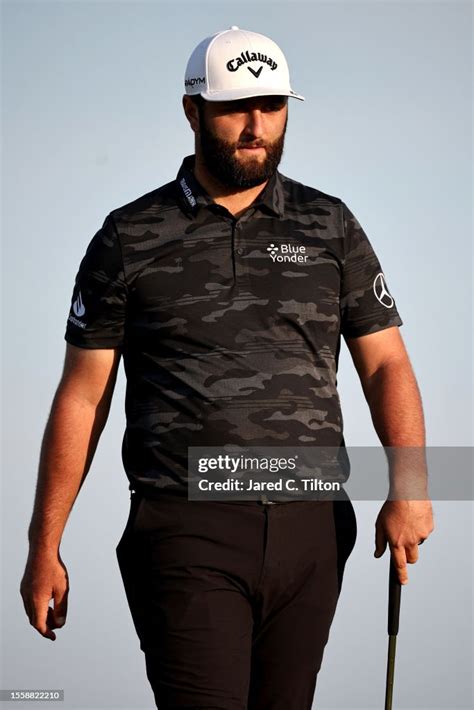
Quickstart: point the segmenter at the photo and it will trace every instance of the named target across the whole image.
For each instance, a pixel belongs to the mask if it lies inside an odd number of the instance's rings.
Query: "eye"
[[[227,112],[232,113],[241,113],[245,112],[245,107],[244,103],[239,100],[235,100],[237,101],[230,102],[228,108],[227,107]]]
[[[219,104],[216,108],[217,112],[221,114],[229,114],[240,113],[244,112],[245,108],[242,101],[238,100],[233,101],[225,102],[219,102]]]
[[[263,110],[269,112],[276,112],[282,110],[287,103],[286,97],[273,97],[266,101],[264,107],[263,105]]]

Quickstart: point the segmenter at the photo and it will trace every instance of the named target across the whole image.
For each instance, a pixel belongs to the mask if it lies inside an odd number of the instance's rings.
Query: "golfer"
[[[398,328],[402,323],[381,265],[361,225],[342,200],[285,176],[277,170],[283,153],[289,99],[304,100],[291,87],[287,63],[281,49],[268,37],[234,27],[204,39],[191,54],[185,74],[184,114],[194,134],[195,152],[184,158],[174,180],[109,213],[89,245],[77,272],[66,329],[66,359],[43,440],[34,510],[29,530],[30,550],[20,592],[31,624],[44,637],[55,640],[54,630],[65,624],[69,584],[59,547],[66,521],[90,466],[108,415],[121,356],[128,382],[125,402],[127,425],[121,449],[131,497],[130,513],[116,552],[124,588],[158,709],[309,710],[342,584],[344,568],[356,540],[356,520],[350,500],[272,500],[271,494],[257,494],[253,500],[194,500],[189,495],[189,447],[284,447],[297,453],[308,446],[345,448],[336,376],[342,335],[353,358],[380,442],[386,447],[421,447],[425,444],[422,408],[415,378]],[[407,581],[406,565],[417,561],[419,544],[434,528],[429,500],[386,500],[376,521],[376,557],[389,545],[402,583]]]

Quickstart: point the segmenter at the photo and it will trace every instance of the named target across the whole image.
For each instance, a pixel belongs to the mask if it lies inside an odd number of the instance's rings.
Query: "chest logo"
[[[293,263],[306,263],[308,256],[306,253],[306,247],[302,245],[281,244],[277,245],[271,243],[267,248],[270,257],[274,263],[284,263],[288,262]]]

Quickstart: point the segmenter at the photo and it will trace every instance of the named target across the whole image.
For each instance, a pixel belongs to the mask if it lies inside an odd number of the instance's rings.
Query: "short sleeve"
[[[375,332],[393,326],[399,326],[403,324],[397,309],[394,298],[389,290],[387,278],[368,238],[358,221],[346,205],[342,202],[344,238],[344,259],[342,272],[340,302],[341,324],[341,332],[344,336],[357,337]]]
[[[123,344],[126,308],[127,304],[127,286],[125,280],[121,248],[117,231],[113,219],[109,213],[101,227],[90,241],[76,276],[66,328],[65,340],[74,345],[86,348],[116,348]]]

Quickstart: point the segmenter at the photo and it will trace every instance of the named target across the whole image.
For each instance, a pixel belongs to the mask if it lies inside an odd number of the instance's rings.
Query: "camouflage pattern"
[[[125,471],[130,481],[186,490],[188,446],[344,446],[342,413],[337,389],[337,371],[341,337],[357,337],[402,324],[378,259],[360,224],[342,200],[276,173],[255,203],[238,220],[208,197],[192,175],[193,156],[186,157],[175,180],[111,212],[90,243],[76,277],[65,339],[76,346],[91,348],[121,348],[127,380],[126,407],[127,426],[122,448]]]

